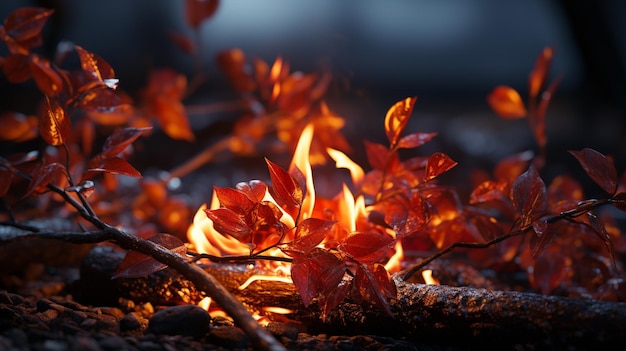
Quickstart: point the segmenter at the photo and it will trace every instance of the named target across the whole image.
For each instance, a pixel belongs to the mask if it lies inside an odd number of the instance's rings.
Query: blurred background
[[[626,2],[619,0],[584,1],[580,0],[473,1],[453,0],[444,2],[421,0],[373,1],[334,1],[240,0],[221,2],[215,15],[201,26],[201,62],[208,79],[203,88],[207,99],[219,99],[226,83],[215,64],[215,54],[229,48],[241,48],[248,57],[259,57],[269,62],[281,55],[296,70],[307,72],[330,69],[335,80],[327,98],[330,108],[348,120],[345,132],[355,149],[361,148],[361,139],[384,141],[383,122],[386,111],[395,102],[409,96],[419,96],[409,131],[439,132],[439,138],[425,146],[424,153],[443,150],[462,164],[487,166],[508,155],[535,147],[526,120],[506,121],[496,116],[486,103],[485,97],[496,85],[505,84],[517,89],[525,98],[529,73],[543,48],[550,45],[555,51],[550,80],[562,75],[562,80],[548,114],[548,161],[558,165],[549,171],[555,174],[580,167],[566,150],[590,147],[615,157],[621,174],[626,164],[626,24]],[[151,68],[172,67],[186,74],[194,74],[194,58],[181,52],[166,36],[170,30],[188,34],[192,32],[185,22],[182,1],[170,0],[132,1],[124,0],[48,0],[36,1],[14,0],[0,3],[0,17],[4,18],[14,9],[24,6],[41,6],[57,9],[45,31],[46,50],[53,53],[59,40],[71,41],[101,56],[112,65],[120,79],[120,88],[132,92],[142,87]],[[28,88],[11,86],[4,82],[0,84],[0,102],[2,110],[30,104]]]

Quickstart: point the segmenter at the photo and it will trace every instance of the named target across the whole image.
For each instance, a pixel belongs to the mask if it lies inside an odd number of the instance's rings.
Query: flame
[[[432,270],[429,269],[427,270],[422,271],[422,276],[426,284],[434,285],[438,285],[440,284],[439,280],[438,280],[432,276]]]
[[[312,168],[309,159],[310,148],[314,132],[314,128],[313,124],[308,124],[302,132],[294,153],[293,158],[289,167],[289,171],[292,175],[296,166],[303,174],[306,180],[306,193],[304,201],[302,205],[301,214],[303,219],[311,217],[315,203],[315,192],[312,174]]]

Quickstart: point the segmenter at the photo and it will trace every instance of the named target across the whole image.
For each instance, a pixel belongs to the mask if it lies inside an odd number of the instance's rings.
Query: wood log
[[[287,317],[298,322],[310,333],[357,334],[370,334],[408,339],[416,342],[463,349],[490,346],[523,348],[576,349],[598,349],[626,342],[626,303],[605,302],[591,299],[548,296],[531,293],[408,283],[395,277],[398,290],[397,298],[390,301],[393,317],[372,306],[364,306],[348,301],[343,302],[323,320],[319,308],[315,302],[305,308],[293,284],[271,281],[255,281],[243,290],[238,288],[255,272],[244,265],[211,264],[203,267],[213,275],[243,303],[253,310],[268,306],[278,306],[293,310]],[[167,269],[144,278],[108,280],[118,294],[139,301],[151,301],[157,304],[192,303],[201,298],[190,284],[184,284],[175,272]],[[93,249],[85,263],[92,261],[114,263],[117,259],[110,259],[111,251]],[[189,294],[184,298],[179,293],[182,286]],[[145,286],[159,287],[159,293]],[[116,266],[106,268],[112,273]],[[86,282],[93,287],[95,282]],[[101,255],[109,256],[106,261]]]

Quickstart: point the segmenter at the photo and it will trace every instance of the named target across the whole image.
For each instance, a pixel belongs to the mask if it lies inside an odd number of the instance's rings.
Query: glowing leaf
[[[514,89],[510,87],[501,85],[496,87],[488,96],[487,100],[493,111],[501,117],[508,119],[516,119],[525,117],[527,114],[526,108],[519,93]]]
[[[374,231],[369,231],[367,232],[361,232],[351,235],[342,242],[339,246],[340,250],[348,254],[357,261],[363,263],[374,263],[386,257],[395,244],[395,240],[389,235]]]
[[[119,157],[109,157],[102,160],[99,164],[94,167],[93,166],[86,171],[85,178],[89,178],[93,173],[98,172],[103,172],[113,174],[117,174],[129,176],[137,178],[141,178],[142,176],[140,172],[131,165],[125,160]]]
[[[241,182],[236,185],[236,189],[244,193],[252,200],[258,202],[262,201],[266,193],[267,189],[267,185],[263,181],[257,180],[252,180],[248,182]]]
[[[48,189],[48,185],[53,183],[57,180],[59,176],[63,175],[67,175],[67,170],[62,164],[58,163],[52,163],[42,167],[38,168],[34,173],[31,181],[28,186],[27,190],[23,197],[24,198],[34,193],[45,193]]]
[[[375,264],[370,266],[359,265],[354,278],[353,289],[356,290],[361,301],[365,301],[379,307],[389,315],[392,315],[388,299],[397,297],[397,293],[395,285],[383,265],[379,264]]]
[[[54,146],[62,145],[66,142],[71,130],[71,126],[70,121],[66,114],[64,109],[54,100],[46,99],[39,123],[39,131],[41,136],[44,140],[47,143]]]
[[[541,88],[544,84],[547,78],[549,71],[550,66],[553,56],[553,52],[550,47],[546,47],[538,57],[535,63],[535,65],[529,76],[529,95],[532,100],[538,95]]]
[[[245,241],[248,238],[252,231],[247,222],[245,214],[234,212],[233,210],[226,208],[219,208],[217,209],[210,209],[205,210],[207,217],[213,221],[215,230],[224,235],[230,235],[241,241]]]
[[[322,242],[336,222],[337,221],[330,221],[313,218],[308,218],[298,224],[296,231],[296,239],[290,243],[289,248],[293,250],[298,250],[304,252],[311,250]]]
[[[443,153],[437,152],[430,156],[427,163],[424,178],[425,181],[429,181],[437,177],[441,174],[446,172],[456,166],[458,162],[452,160],[450,157]]]
[[[187,23],[194,29],[198,29],[202,22],[207,19],[211,17],[216,11],[219,4],[219,0],[185,0],[185,12]]]
[[[255,202],[251,199],[242,191],[230,188],[214,187],[214,192],[222,206],[231,210],[237,213],[245,214],[252,210],[255,206]]]
[[[131,250],[127,252],[127,253],[114,274],[113,273],[112,279],[123,278],[136,278],[146,276],[166,268],[168,266],[143,253]],[[160,233],[146,239],[167,248],[178,255],[186,255],[186,248],[183,242],[175,236],[164,233]]]
[[[266,161],[272,183],[272,194],[279,205],[283,205],[295,207],[300,207],[302,203],[304,194],[301,187],[294,177],[291,176],[288,172],[272,162],[268,158]]]
[[[294,254],[291,269],[291,277],[302,299],[305,306],[309,305],[314,297],[318,295],[326,295],[334,292],[342,281],[345,274],[346,267],[344,261],[328,251],[318,248],[314,248],[306,254]],[[331,309],[335,307],[331,305]]]
[[[572,150],[568,150],[579,162],[589,177],[606,192],[612,195],[617,191],[617,172],[613,161],[594,149],[585,148],[579,151]]]
[[[115,77],[114,71],[110,65],[100,57],[93,53],[88,51],[77,45],[76,44],[75,48],[80,60],[82,69],[84,74],[90,79],[102,82],[106,79],[111,79]]]
[[[409,97],[394,104],[387,112],[384,123],[386,134],[392,148],[395,147],[409,120],[415,103],[418,97]]]
[[[397,145],[398,148],[413,148],[418,147],[426,143],[437,135],[436,131],[435,133],[412,133],[405,136],[400,139]]]

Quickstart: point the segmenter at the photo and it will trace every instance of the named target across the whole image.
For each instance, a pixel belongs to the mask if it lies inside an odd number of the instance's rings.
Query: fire
[[[305,196],[299,214],[300,218],[294,218],[277,205],[282,212],[280,220],[288,228],[294,228],[297,222],[311,217],[326,218],[330,215],[337,222],[338,230],[319,245],[323,246],[329,242],[334,243],[341,242],[345,237],[361,230],[368,230],[372,225],[368,220],[368,207],[362,195],[355,196],[352,191],[350,185],[344,183],[339,193],[332,199],[316,199],[315,185],[313,181],[313,172],[309,156],[315,130],[313,124],[309,124],[303,129],[288,169],[290,174],[300,173],[305,183]],[[249,256],[253,248],[250,244],[243,243],[236,239],[220,233],[215,230],[213,223],[205,213],[206,205],[202,205],[198,210],[194,218],[193,223],[188,229],[187,235],[192,247],[199,253],[205,253],[216,256]],[[259,260],[257,267],[262,274],[254,274],[238,288],[243,290],[257,280],[272,280],[287,283],[293,283],[290,274],[290,264],[284,262]],[[336,168],[344,168],[349,170],[353,187],[357,189],[363,179],[365,174],[362,168],[341,151],[328,148],[327,153],[335,162]],[[391,273],[399,271],[404,256],[401,244],[397,242],[394,248],[394,252],[384,267]],[[277,246],[263,251],[263,255],[287,257]],[[272,68],[270,77],[279,76],[282,62],[277,60]],[[220,205],[217,197],[214,193],[209,209],[217,209]],[[262,200],[277,204],[268,190]],[[289,231],[283,242],[289,241],[293,231]],[[392,230],[388,229],[390,236],[396,237]],[[281,313],[280,310],[272,310],[272,313]]]
[[[432,270],[429,269],[427,270],[422,271],[422,276],[425,282],[425,284],[432,285],[438,285],[440,284],[439,280],[433,277],[432,274]]]

